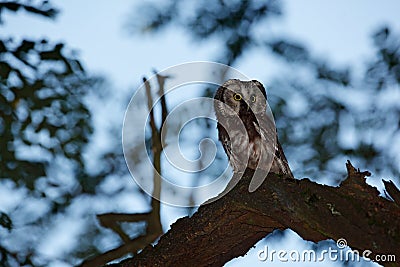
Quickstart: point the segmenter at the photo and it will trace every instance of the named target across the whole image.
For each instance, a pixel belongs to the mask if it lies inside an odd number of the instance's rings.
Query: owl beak
[[[241,102],[242,108],[244,106],[245,107],[247,111],[249,111],[249,107],[250,108],[246,101],[242,100]]]
[[[250,108],[246,101],[243,101],[243,103],[245,106],[247,110],[248,111],[249,111],[249,107]]]
[[[245,106],[247,110],[248,111],[249,111],[249,107],[250,108],[247,102],[245,101],[243,101],[243,103]]]

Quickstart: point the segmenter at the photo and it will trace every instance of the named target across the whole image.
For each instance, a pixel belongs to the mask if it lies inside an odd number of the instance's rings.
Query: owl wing
[[[260,116],[258,122],[259,126],[255,128],[261,132],[259,132],[262,137],[264,142],[267,142],[268,151],[266,152],[273,154],[273,158],[271,167],[269,171],[274,173],[287,175],[294,178],[289,166],[288,162],[281,145],[278,139],[277,133],[275,125],[271,119],[265,114],[265,116]]]
[[[232,153],[232,147],[230,139],[228,133],[227,133],[225,128],[219,123],[217,125],[218,133],[218,137],[224,149],[224,150],[228,157],[228,160],[230,160]]]
[[[271,169],[275,169],[278,170],[278,173],[281,173],[291,177],[291,178],[295,178],[294,177],[291,171],[287,160],[278,138],[276,139],[277,145],[277,149],[275,152],[275,156],[272,164]]]
[[[244,126],[240,127],[235,116],[231,117],[227,116],[219,120],[217,125],[218,133],[218,137],[228,157],[229,162],[234,172],[244,172],[248,158],[247,156],[248,152],[248,137],[245,130]]]
[[[217,124],[218,134],[218,138],[222,145],[225,151],[225,153],[228,157],[228,160],[231,162],[233,156],[232,151],[232,143],[226,130],[220,123]]]

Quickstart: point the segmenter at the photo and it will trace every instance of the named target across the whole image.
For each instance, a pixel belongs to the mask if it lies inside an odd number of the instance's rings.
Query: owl
[[[253,176],[250,186],[250,191],[254,191],[263,181],[268,171],[293,177],[282,148],[278,140],[276,128],[270,112],[268,113],[267,99],[266,90],[260,82],[255,80],[247,81],[243,81],[236,79],[230,79],[221,85],[216,92],[214,99],[214,107],[218,123],[217,127],[219,139],[229,159],[229,162],[233,169],[234,173],[243,173],[246,167],[259,172],[258,178]]]

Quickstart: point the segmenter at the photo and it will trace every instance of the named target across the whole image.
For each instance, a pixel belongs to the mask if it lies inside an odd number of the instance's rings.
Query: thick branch
[[[203,206],[190,218],[186,217],[178,220],[153,248],[150,244],[139,254],[133,258],[121,262],[119,266],[169,266],[179,263],[188,266],[221,266],[228,261],[245,253],[258,241],[276,229],[282,229],[291,228],[305,239],[317,242],[321,240],[345,238],[348,242],[349,246],[360,251],[367,250],[373,251],[372,256],[379,254],[393,254],[400,260],[400,208],[393,202],[379,196],[378,191],[365,183],[365,176],[369,172],[359,172],[348,163],[348,178],[338,187],[331,187],[314,183],[307,179],[299,180],[290,179],[272,174],[268,175],[265,183],[256,191],[252,193],[248,193],[248,186],[252,171],[248,169],[235,188],[219,200]]]

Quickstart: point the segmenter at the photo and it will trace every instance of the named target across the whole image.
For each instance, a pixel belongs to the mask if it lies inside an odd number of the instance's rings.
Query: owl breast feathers
[[[267,97],[265,89],[261,83],[255,80],[249,81],[242,81],[235,79],[230,79],[220,86],[216,92],[214,106],[218,122],[217,126],[219,139],[228,157],[234,172],[243,172],[247,168],[287,175],[293,177],[286,158],[278,139],[275,125],[271,114],[268,114]]]

